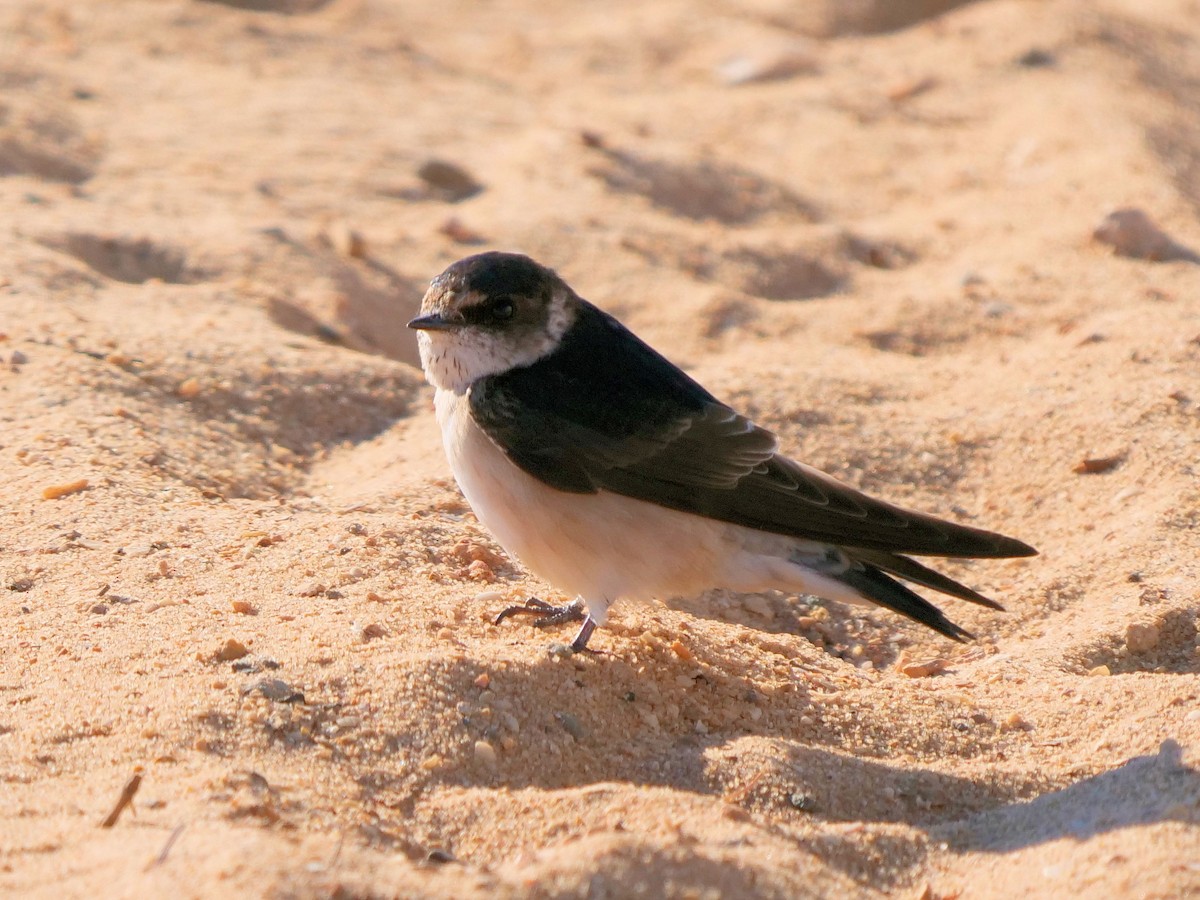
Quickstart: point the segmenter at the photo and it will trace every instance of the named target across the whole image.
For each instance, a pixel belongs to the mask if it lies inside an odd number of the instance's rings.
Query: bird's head
[[[420,315],[407,324],[417,331],[421,359],[428,380],[436,387],[461,393],[481,378],[529,365],[553,351],[577,315],[579,300],[566,283],[551,270],[521,254],[489,252],[458,260],[433,280],[421,303]]]

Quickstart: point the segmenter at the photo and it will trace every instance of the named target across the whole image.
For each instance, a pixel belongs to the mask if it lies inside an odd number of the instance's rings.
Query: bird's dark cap
[[[554,272],[525,255],[496,251],[491,251],[464,258],[454,263],[433,280],[431,287],[436,286],[444,292],[473,292],[488,296],[495,296],[507,294],[522,296],[538,296],[560,280]]]

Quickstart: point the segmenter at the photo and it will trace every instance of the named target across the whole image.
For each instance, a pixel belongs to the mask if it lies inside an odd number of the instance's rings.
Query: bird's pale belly
[[[436,405],[447,456],[459,486],[478,517],[510,554],[556,589],[585,598],[594,617],[616,599],[689,596],[717,586],[747,591],[790,586],[780,582],[795,581],[797,566],[787,558],[798,548],[795,540],[741,528],[610,493],[573,494],[555,490],[516,467],[472,421],[466,397],[439,390]]]

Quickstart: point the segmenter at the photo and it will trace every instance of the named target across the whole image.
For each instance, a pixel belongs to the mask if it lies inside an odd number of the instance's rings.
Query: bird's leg
[[[569,646],[572,652],[582,652],[586,650],[588,642],[596,627],[596,623],[587,613],[583,600],[577,599],[566,605],[554,605],[535,597],[527,599],[524,604],[507,607],[499,613],[493,621],[497,625],[507,618],[514,615],[534,615],[539,616],[532,623],[535,627],[542,628],[574,621],[582,621],[582,626]]]
[[[591,652],[587,646],[589,640],[596,627],[596,622],[589,616],[585,616],[582,626],[569,646],[571,651],[577,653],[586,651]]]

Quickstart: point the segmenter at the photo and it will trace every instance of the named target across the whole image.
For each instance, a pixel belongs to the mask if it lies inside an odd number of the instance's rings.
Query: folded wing
[[[1007,557],[1033,555],[1036,551],[1020,541],[985,530],[963,526],[874,499],[824,473],[779,455],[775,436],[730,409],[609,316],[588,304],[557,350],[531,366],[481,380],[470,389],[473,418],[518,467],[557,489],[580,493],[607,490],[660,505],[766,531],[876,552],[870,562],[938,590],[946,587],[924,579],[939,577],[909,560],[886,565],[887,554],[905,553],[954,557]]]

